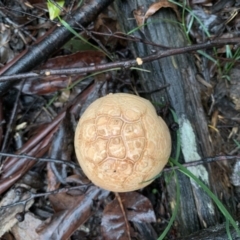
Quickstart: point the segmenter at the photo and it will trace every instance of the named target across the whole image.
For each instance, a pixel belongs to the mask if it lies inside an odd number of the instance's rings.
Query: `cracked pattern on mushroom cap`
[[[75,149],[78,160],[84,172],[91,181],[96,185],[108,190],[116,192],[124,192],[131,191],[142,188],[151,183],[150,179],[154,178],[163,168],[167,162],[171,151],[171,140],[168,128],[163,120],[158,116],[152,104],[146,99],[130,94],[119,93],[117,94],[110,94],[97,100],[90,105],[81,117],[75,132]]]

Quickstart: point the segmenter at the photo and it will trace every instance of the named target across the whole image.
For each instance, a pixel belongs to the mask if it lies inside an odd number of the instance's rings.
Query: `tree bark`
[[[194,57],[190,54],[183,54],[169,57],[144,64],[143,67],[151,72],[138,71],[142,86],[145,91],[151,92],[165,85],[169,84],[166,90],[154,93],[148,96],[152,101],[163,105],[169,103],[174,110],[178,118],[181,143],[181,151],[180,162],[186,162],[198,160],[202,157],[211,156],[213,152],[209,138],[208,126],[201,102],[199,86],[195,76],[197,72],[194,63]],[[200,229],[215,225],[219,218],[219,214],[209,196],[193,181],[181,173],[177,173],[181,193],[180,200],[180,211],[177,216],[176,223],[182,236],[185,236]],[[134,31],[132,35],[155,43],[169,47],[179,47],[188,46],[184,33],[177,23],[177,19],[174,12],[170,9],[161,9],[147,20],[147,24],[139,30]],[[150,0],[139,0],[133,1],[117,0],[115,3],[116,12],[119,14],[118,19],[123,31],[127,33],[138,27],[132,12],[141,6],[145,12],[151,4],[156,1]],[[190,167],[189,170],[207,185],[215,189],[215,185],[212,181],[211,176],[214,172],[210,165],[202,166]],[[136,43],[132,42],[131,49],[135,57],[143,57],[149,55],[154,51],[159,51],[158,47],[141,43]],[[171,206],[175,206],[176,198],[175,183],[171,182],[167,187]],[[176,133],[173,132],[172,136],[173,142],[173,148],[172,157],[175,157],[176,149]]]
[[[222,223],[224,224],[217,224],[216,226],[201,230],[188,236],[186,236],[182,238],[178,238],[177,240],[217,240],[225,240],[229,239],[229,238],[226,231],[226,223]],[[239,240],[240,238],[237,234],[235,230],[235,229],[230,227],[229,231],[232,238],[232,240]]]

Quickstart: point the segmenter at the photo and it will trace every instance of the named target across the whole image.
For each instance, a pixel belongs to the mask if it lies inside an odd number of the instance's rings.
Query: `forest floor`
[[[133,33],[127,35],[121,31],[114,7],[111,5],[100,12],[89,26],[72,29],[64,19],[70,16],[82,5],[87,9],[88,2],[83,3],[76,0],[55,2],[42,0],[10,1],[0,0],[0,147],[0,239],[82,239],[163,239],[163,233],[169,224],[172,214],[166,190],[166,180],[161,176],[148,186],[137,191],[122,193],[114,193],[97,187],[88,180],[78,164],[74,149],[74,132],[80,117],[91,102],[110,93],[122,92],[141,95],[143,90],[139,81],[138,72],[141,66],[141,58],[138,59],[139,69],[123,65],[124,61],[135,61],[129,45],[132,41],[149,44],[145,39],[136,39]],[[195,1],[175,3],[164,0],[152,4],[143,12],[136,8],[131,19],[136,22],[136,31],[141,31],[141,26],[146,23],[151,16],[164,8],[170,8],[176,15],[190,45],[196,45],[212,41],[221,40],[223,44],[199,51],[192,52],[198,72],[197,80],[202,87],[201,98],[209,128],[209,138],[215,150],[216,160],[226,163],[222,174],[226,188],[232,190],[228,200],[234,202],[235,219],[240,216],[240,163],[239,159],[240,137],[239,131],[240,89],[240,71],[239,24],[240,20],[239,3],[234,1]],[[52,38],[51,34],[61,25],[74,35],[67,41],[55,46],[60,48],[54,48],[54,44],[48,45]],[[179,237],[178,226],[172,224],[164,239],[175,239]],[[35,48],[39,42],[44,42],[45,48],[38,52]],[[178,130],[177,124],[170,126],[172,132]],[[164,117],[164,111],[170,106],[166,106],[161,113]],[[220,155],[225,156],[224,160],[216,157]],[[93,6],[93,1],[89,1],[89,8]],[[19,70],[28,65],[28,70]],[[56,34],[55,41],[61,41]],[[167,165],[168,171],[171,166]]]

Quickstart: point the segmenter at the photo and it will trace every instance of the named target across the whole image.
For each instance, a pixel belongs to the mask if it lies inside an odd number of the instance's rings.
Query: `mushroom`
[[[111,94],[98,99],[91,104],[82,115],[76,128],[74,141],[77,158],[83,171],[90,180],[96,185],[107,190],[117,192],[126,192],[136,190],[144,187],[148,185],[153,181],[155,176],[160,173],[166,164],[170,155],[171,149],[171,139],[168,127],[161,117],[158,116],[153,106],[148,100],[134,95],[121,93]]]

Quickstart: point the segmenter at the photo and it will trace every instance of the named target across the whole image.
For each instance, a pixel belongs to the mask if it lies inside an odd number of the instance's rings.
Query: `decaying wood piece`
[[[183,54],[181,55],[173,56],[147,63],[143,65],[143,68],[149,70],[150,73],[142,71],[138,72],[141,79],[142,87],[147,91],[155,90],[166,84],[170,85],[165,91],[157,92],[148,96],[152,101],[164,104],[170,102],[171,107],[173,108],[178,117],[181,140],[181,153],[180,162],[186,162],[198,160],[202,157],[211,156],[212,150],[208,136],[209,136],[207,124],[201,103],[198,83],[195,77],[196,73],[193,56],[189,54]],[[195,183],[181,173],[177,173],[180,186],[180,211],[177,216],[178,229],[183,236],[187,235],[200,229],[215,225],[218,220],[218,212],[208,195]],[[147,23],[141,31],[137,30],[132,35],[158,44],[170,47],[182,47],[187,45],[184,35],[178,24],[173,23],[178,21],[174,12],[170,9],[161,9],[147,20]],[[118,20],[122,26],[122,30],[127,33],[131,30],[136,29],[137,25],[132,12],[140,7],[145,13],[148,8],[154,1],[150,0],[122,1],[118,0],[115,5],[117,13],[119,14]],[[190,171],[207,185],[215,189],[214,185],[211,181],[212,170],[210,165],[205,166],[202,165],[189,168]],[[154,46],[138,42],[131,45],[134,57],[141,57],[149,55],[154,51],[162,50]],[[175,206],[176,192],[175,183],[168,185],[168,193],[170,198],[171,206]],[[176,147],[176,138],[173,132],[173,148]],[[172,155],[175,156],[174,149]]]
[[[217,224],[217,225],[200,231],[192,234],[183,238],[179,238],[176,240],[214,240],[212,239],[220,240],[224,240],[229,239],[226,230],[226,223],[222,223],[224,224]],[[235,230],[235,229],[230,227],[230,234],[233,240],[239,240],[240,238]]]

